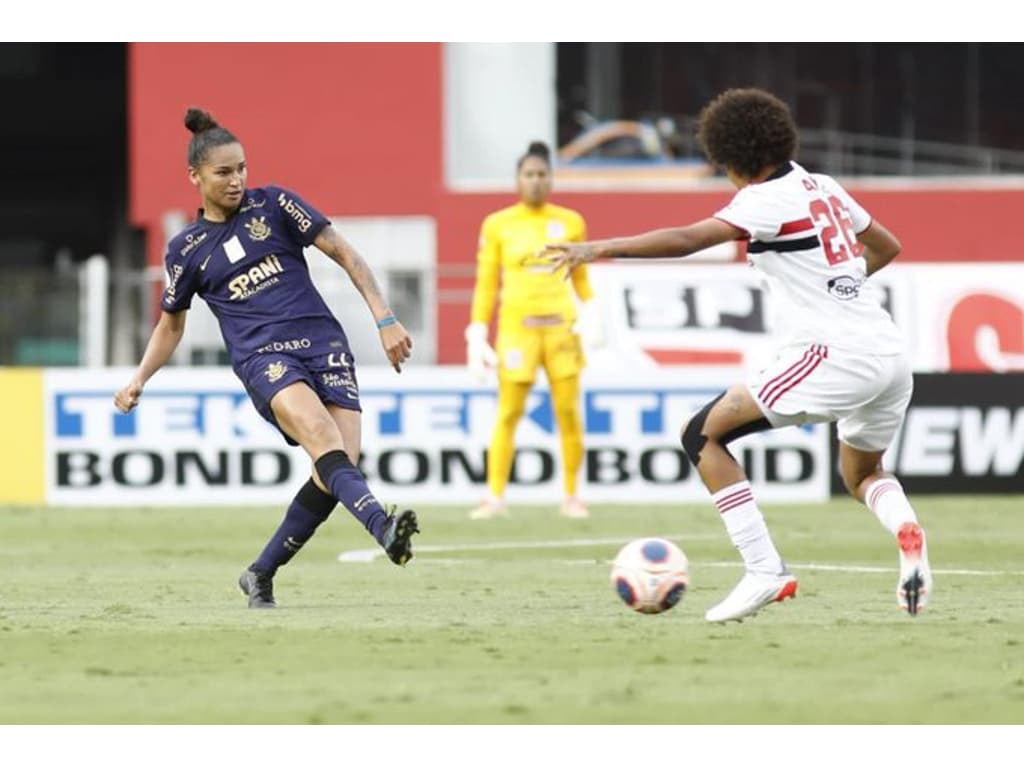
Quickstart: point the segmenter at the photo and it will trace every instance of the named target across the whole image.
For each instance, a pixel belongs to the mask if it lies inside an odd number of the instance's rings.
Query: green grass
[[[279,509],[0,509],[0,681],[0,723],[1019,723],[1024,717],[1024,525],[1019,499],[1005,497],[919,497],[914,501],[927,530],[937,589],[932,606],[915,620],[900,613],[895,604],[896,547],[869,511],[851,501],[765,509],[778,546],[801,580],[798,599],[770,607],[744,624],[709,625],[702,615],[741,575],[736,556],[712,506],[658,507],[596,506],[591,521],[563,521],[549,507],[518,508],[511,519],[470,523],[463,508],[427,507],[421,509],[421,545],[461,545],[457,551],[422,551],[406,570],[379,559],[369,563],[339,563],[339,551],[370,548],[374,542],[341,510],[276,578],[278,611],[249,611],[234,581],[280,520]],[[609,563],[619,543],[572,545],[577,539],[626,539],[671,534],[690,556],[692,588],[678,607],[657,617],[634,614],[619,602],[608,581]],[[884,567],[884,573],[814,569],[809,564]],[[565,542],[557,547],[483,548],[496,542]],[[969,568],[986,574],[944,573]]]

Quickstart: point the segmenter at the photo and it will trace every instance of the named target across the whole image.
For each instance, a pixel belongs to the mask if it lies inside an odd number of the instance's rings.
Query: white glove
[[[572,330],[580,335],[581,341],[585,349],[599,349],[607,345],[607,338],[598,303],[594,298],[581,303],[576,321]]]
[[[467,365],[473,378],[482,383],[487,380],[489,371],[494,370],[498,364],[498,356],[487,340],[488,330],[487,324],[480,322],[472,322],[466,328],[464,334],[467,345]]]

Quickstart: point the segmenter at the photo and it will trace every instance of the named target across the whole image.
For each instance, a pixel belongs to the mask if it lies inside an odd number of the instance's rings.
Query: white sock
[[[760,573],[780,574],[784,569],[781,558],[772,541],[763,517],[755,502],[749,482],[743,481],[726,487],[713,494],[712,498],[721,515],[729,536],[741,555],[748,571]]]
[[[865,502],[878,518],[882,525],[895,536],[901,525],[907,522],[917,522],[917,517],[905,494],[901,485],[895,477],[887,476],[876,480],[867,487],[865,494]]]

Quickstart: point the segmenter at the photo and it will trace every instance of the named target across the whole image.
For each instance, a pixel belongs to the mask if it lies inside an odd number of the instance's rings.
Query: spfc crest
[[[270,236],[271,232],[270,226],[265,221],[265,215],[258,218],[254,216],[249,223],[244,225],[249,231],[250,238],[255,241],[261,241],[265,240]]]
[[[288,366],[279,361],[269,364],[264,374],[267,376],[269,383],[273,383],[279,380],[288,371]]]

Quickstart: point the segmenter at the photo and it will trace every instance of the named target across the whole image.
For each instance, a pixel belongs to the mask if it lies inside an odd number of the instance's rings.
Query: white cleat
[[[469,516],[470,520],[483,520],[509,516],[505,504],[501,501],[489,498],[484,501],[477,507],[470,511]]]
[[[927,554],[927,546],[924,531],[918,523],[908,522],[902,525],[897,533],[897,539],[900,550],[900,574],[897,586],[897,600],[900,607],[912,616],[916,616],[918,612],[928,604],[933,589],[933,581]]]
[[[744,618],[755,614],[763,607],[773,602],[780,602],[786,598],[795,597],[798,584],[794,575],[787,572],[780,574],[764,574],[747,572],[726,598],[706,612],[705,617],[708,622],[726,622],[732,620],[740,621]]]
[[[573,496],[565,499],[560,508],[560,515],[567,518],[576,519],[586,519],[591,516],[587,507],[579,498]]]

